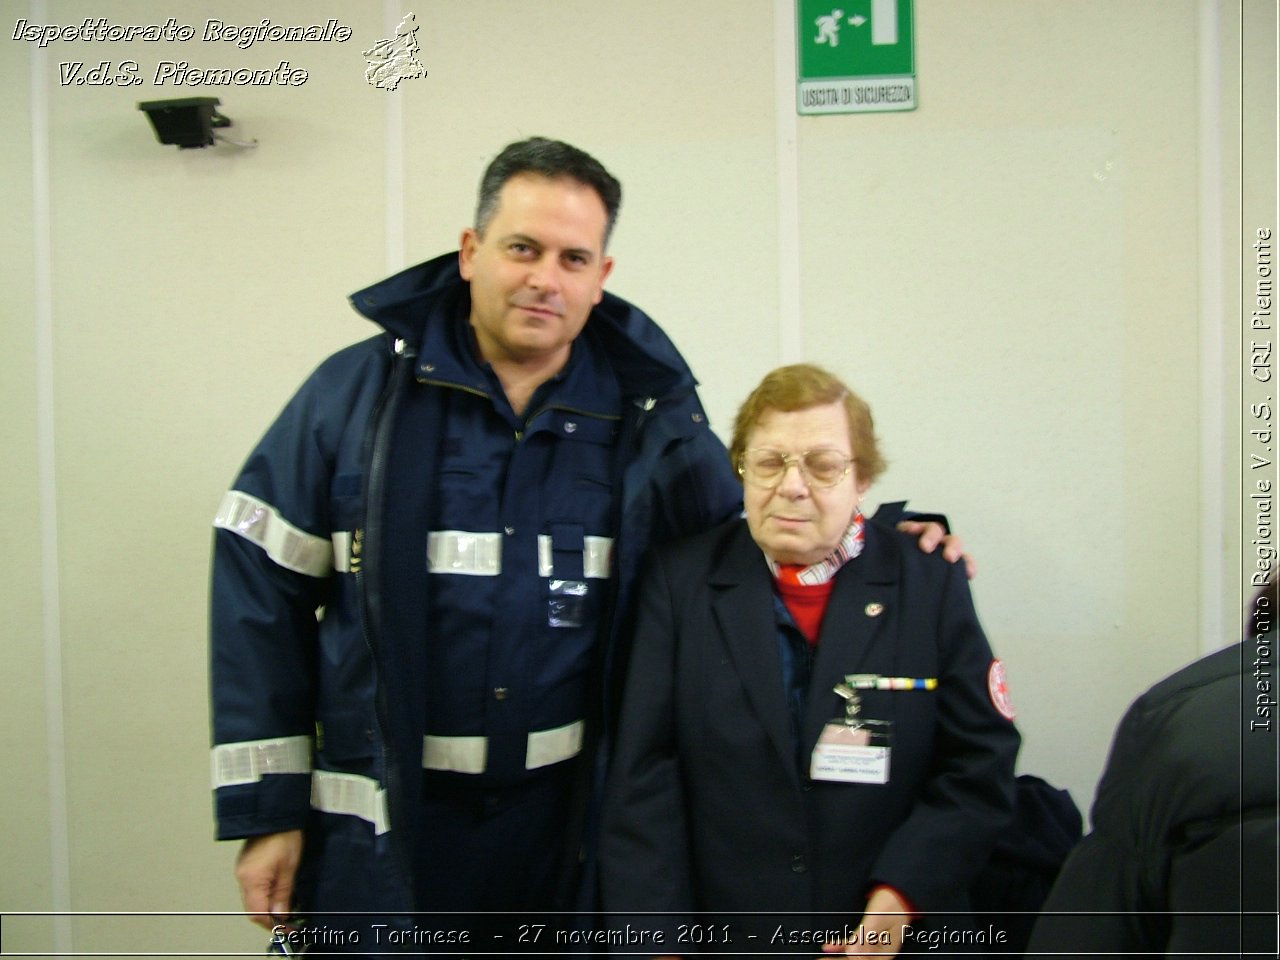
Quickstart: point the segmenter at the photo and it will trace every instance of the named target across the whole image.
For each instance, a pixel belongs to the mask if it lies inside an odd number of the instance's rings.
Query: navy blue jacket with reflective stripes
[[[340,351],[323,363],[299,389],[248,459],[217,517],[211,601],[211,693],[217,830],[222,840],[298,828],[307,831],[296,897],[302,911],[373,911],[389,914],[431,906],[415,902],[410,857],[415,831],[431,828],[415,815],[421,792],[423,693],[421,642],[431,615],[402,572],[422,562],[423,545],[390,535],[407,511],[426,511],[425,497],[397,495],[430,471],[433,439],[408,456],[391,442],[398,416],[414,391],[439,391],[422,371],[431,361],[420,352],[434,341],[423,321],[442,298],[467,294],[452,253],[402,272],[351,297],[356,310],[380,325],[385,333]],[[607,358],[622,389],[624,412],[618,442],[621,493],[605,623],[611,624],[599,655],[600,697],[588,719],[588,748],[606,741],[624,653],[617,627],[625,622],[641,557],[652,543],[711,528],[741,510],[741,489],[699,402],[692,372],[664,333],[645,313],[607,293],[584,331]],[[583,752],[584,785],[597,783],[603,750]]]

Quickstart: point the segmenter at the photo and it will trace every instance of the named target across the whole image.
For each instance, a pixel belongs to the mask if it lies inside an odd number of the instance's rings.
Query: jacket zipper
[[[364,637],[373,664],[375,688],[375,715],[381,731],[380,745],[389,821],[392,798],[399,796],[398,777],[389,737],[390,728],[382,678],[380,639],[382,603],[377,566],[380,561],[373,547],[380,543],[388,446],[397,402],[414,362],[415,354],[402,339],[397,339],[394,345],[395,355],[387,384],[370,419],[366,437],[367,479],[364,525],[364,560],[356,577]],[[403,889],[408,892],[407,910],[413,908],[413,880],[402,844],[393,836],[390,845]],[[399,831],[400,823],[389,823],[389,829]]]

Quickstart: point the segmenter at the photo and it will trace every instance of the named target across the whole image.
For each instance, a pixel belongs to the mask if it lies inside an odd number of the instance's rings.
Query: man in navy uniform
[[[595,159],[568,144],[537,138],[509,145],[485,171],[474,226],[462,232],[461,250],[414,267],[352,296],[353,306],[383,331],[328,358],[302,386],[252,454],[216,517],[211,626],[213,769],[219,839],[245,838],[236,869],[246,911],[265,927],[293,913],[376,912],[407,928],[409,911],[532,911],[573,906],[601,767],[621,656],[617,634],[626,620],[638,563],[650,544],[707,529],[741,511],[741,489],[700,404],[691,370],[662,330],[638,308],[603,291],[614,262],[605,251],[620,201],[620,185]],[[360,950],[383,941],[367,916],[347,925],[364,934]],[[916,524],[922,549],[933,550],[941,528]]]

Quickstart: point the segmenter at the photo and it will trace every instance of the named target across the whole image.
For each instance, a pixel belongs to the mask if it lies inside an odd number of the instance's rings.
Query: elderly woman
[[[607,801],[602,856],[604,907],[613,912],[663,911],[663,940],[653,954],[780,951],[878,952],[961,943],[955,919],[938,913],[968,909],[967,889],[1011,814],[1018,736],[1000,662],[994,659],[973,607],[963,566],[918,551],[907,536],[865,520],[859,505],[883,467],[868,406],[834,376],[812,365],[776,369],[748,398],[737,415],[730,455],[744,483],[745,518],[666,547],[654,556],[639,591],[638,617]],[[958,949],[982,950],[972,938]]]

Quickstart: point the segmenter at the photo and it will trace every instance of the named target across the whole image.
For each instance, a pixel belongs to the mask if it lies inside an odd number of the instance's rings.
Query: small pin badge
[[[577,428],[576,422],[569,421],[564,424],[564,428],[566,433],[572,433],[576,432]]]
[[[884,611],[884,605],[878,602],[874,602],[866,605],[864,609],[865,614],[869,617],[879,617]]]

